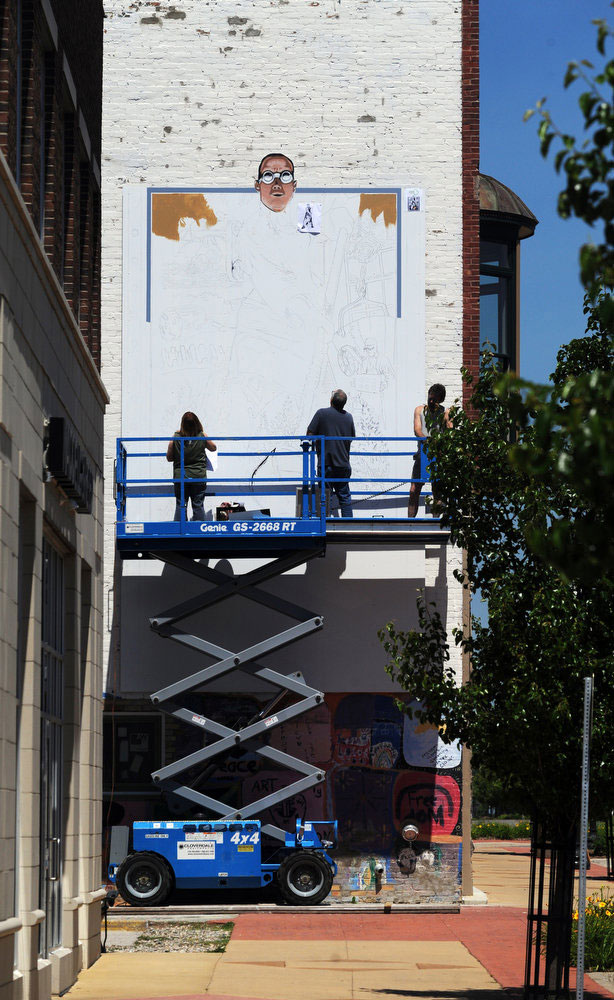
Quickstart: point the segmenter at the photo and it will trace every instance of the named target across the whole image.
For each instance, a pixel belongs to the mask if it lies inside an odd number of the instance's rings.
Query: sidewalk
[[[489,905],[518,906],[526,912],[529,875],[530,845],[528,841],[477,841],[473,857],[474,885],[487,894]],[[608,882],[606,866],[592,861],[591,867],[587,874],[587,896],[599,891],[602,887],[614,895],[614,882]],[[575,892],[576,897],[578,889],[578,879],[576,873]]]
[[[459,914],[381,913],[295,913],[273,912],[238,914],[230,944],[224,954],[158,954],[124,953],[106,954],[82,976],[67,996],[71,1000],[141,1000],[154,997],[219,1000],[398,1000],[405,997],[426,1000],[504,1000],[504,991],[519,992],[523,983],[526,927],[526,886],[528,878],[528,857],[517,844],[510,850],[500,844],[480,844],[474,856],[476,886],[495,898],[485,907],[464,907]],[[587,999],[614,995],[586,976],[585,985]],[[601,882],[601,872],[594,871],[589,880],[589,893]]]

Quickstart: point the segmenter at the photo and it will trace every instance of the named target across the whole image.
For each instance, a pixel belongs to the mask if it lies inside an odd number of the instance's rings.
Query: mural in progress
[[[268,153],[244,172],[250,186],[218,189],[201,182],[190,188],[129,186],[124,189],[122,393],[122,436],[170,438],[182,412],[193,410],[218,445],[218,474],[253,477],[254,460],[224,452],[224,436],[304,436],[311,415],[330,400],[331,387],[344,386],[358,437],[413,435],[411,413],[416,400],[424,398],[425,323],[424,318],[425,216],[423,195],[399,182],[352,187],[311,187],[286,153]],[[326,769],[326,783],[274,808],[264,820],[290,829],[297,815],[340,820],[338,897],[370,899],[382,891],[404,901],[451,899],[457,895],[459,864],[460,753],[444,745],[436,732],[409,728],[392,695],[327,693],[325,703],[307,716],[270,731],[271,744]],[[201,784],[233,808],[287,784],[289,776],[266,765],[255,754],[237,754],[185,779],[194,788]],[[130,820],[155,813],[185,815],[185,802],[129,794],[129,763],[122,761],[122,807]],[[254,696],[207,695],[206,714],[232,727],[262,707]],[[407,478],[407,457],[380,458],[376,445],[353,461],[353,476]],[[201,745],[197,730],[165,720],[166,758],[182,757]],[[128,519],[170,518],[168,499],[137,500],[147,509],[127,512]],[[295,475],[284,452],[267,454],[267,475],[271,478]],[[382,683],[380,669],[361,648],[360,672],[375,691]],[[165,455],[147,459],[140,476],[169,480]],[[126,725],[121,747],[156,745]],[[418,825],[419,839],[409,846],[399,832],[407,821]],[[143,563],[138,566],[139,587],[157,568]],[[161,576],[156,601],[164,607],[166,581]],[[124,595],[124,628],[133,620]],[[201,695],[193,694],[192,710],[202,712]],[[345,684],[342,667],[334,683]]]
[[[424,211],[410,210],[405,187],[315,188],[297,184],[294,161],[287,153],[269,152],[258,162],[251,188],[148,188],[128,185],[124,190],[124,266],[122,435],[127,436],[170,436],[179,416],[187,409],[197,413],[213,439],[233,435],[301,435],[315,410],[328,403],[332,385],[346,389],[358,436],[411,434],[411,404],[424,394]],[[283,457],[271,458],[269,475],[283,475]],[[168,473],[160,462],[160,478]],[[233,466],[234,475],[246,471]]]

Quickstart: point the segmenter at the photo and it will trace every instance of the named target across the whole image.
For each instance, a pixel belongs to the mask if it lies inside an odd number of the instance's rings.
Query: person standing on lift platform
[[[307,430],[307,436],[320,435],[347,439],[326,441],[324,463],[326,479],[330,481],[330,486],[338,498],[341,517],[352,518],[353,514],[349,481],[351,476],[350,455],[351,439],[356,436],[353,416],[345,410],[347,395],[342,389],[336,389],[332,394],[329,407],[317,410],[312,419]],[[318,450],[318,476],[321,475],[322,457]]]
[[[216,452],[217,448],[216,444],[205,436],[201,422],[194,412],[188,411],[182,415],[180,428],[169,443],[166,455],[167,461],[173,463],[173,479],[177,480],[181,479],[181,438],[195,439],[183,442],[184,504],[186,518],[188,499],[191,499],[192,505],[193,521],[204,521],[204,499],[206,491],[207,462],[206,451]],[[181,483],[174,482],[174,491],[176,502],[174,521],[181,520]],[[192,483],[187,480],[202,480]]]
[[[441,384],[434,384],[429,388],[427,404],[415,406],[413,422],[414,426],[414,434],[417,438],[426,440],[430,433],[430,426],[434,425],[448,428],[452,426],[449,417],[449,410],[442,405],[446,396],[446,388]],[[421,479],[427,459],[425,446],[420,439],[418,450],[415,455],[412,472],[412,480]],[[413,518],[417,517],[420,495],[423,484],[419,482],[412,482],[410,489],[408,504],[408,517]],[[436,492],[436,486],[433,484],[433,515],[437,517]]]

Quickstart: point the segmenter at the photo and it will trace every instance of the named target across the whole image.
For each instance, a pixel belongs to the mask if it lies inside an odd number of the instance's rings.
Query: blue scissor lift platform
[[[201,749],[165,766],[151,776],[157,788],[174,793],[216,820],[133,824],[131,852],[124,832],[115,829],[115,842],[125,846],[113,852],[109,875],[132,905],[156,905],[166,900],[173,888],[210,888],[265,885],[275,877],[286,902],[317,904],[329,893],[336,867],[327,852],[336,843],[336,822],[298,822],[293,834],[258,819],[266,810],[326,780],[324,770],[268,745],[267,734],[275,727],[314,708],[324,700],[324,693],[308,685],[299,671],[286,675],[260,663],[262,657],[322,629],[323,616],[261,589],[261,584],[326,553],[326,544],[443,544],[449,536],[436,519],[398,517],[398,505],[407,503],[407,492],[398,490],[415,480],[378,475],[351,479],[355,505],[367,502],[370,516],[347,518],[328,517],[330,480],[318,472],[318,455],[325,455],[327,438],[216,438],[223,463],[235,463],[236,475],[215,475],[202,482],[209,496],[228,505],[218,510],[229,519],[193,521],[186,518],[183,443],[179,478],[173,480],[163,474],[167,439],[119,439],[116,464],[117,549],[123,558],[155,558],[204,582],[202,593],[151,616],[150,627],[160,636],[206,656],[211,662],[186,678],[173,682],[150,696],[155,707],[202,732],[207,741]],[[237,810],[180,779],[195,767],[206,768],[218,756],[251,750],[264,760],[299,775],[296,781]],[[177,627],[183,619],[238,595],[289,617],[295,624],[246,649],[231,650]],[[235,730],[181,704],[183,696],[223,677],[230,679],[239,670],[272,684],[277,692],[259,714]],[[415,438],[354,439],[352,459],[408,461],[418,451],[420,455],[420,484],[429,483],[422,442]],[[269,561],[233,577],[207,565],[210,558],[245,558]],[[282,473],[255,480],[255,472],[274,455]],[[168,498],[177,495],[178,520],[166,520]],[[232,511],[228,498],[244,500],[258,509]],[[255,459],[262,460],[250,476],[248,469]],[[271,847],[262,855],[262,836]],[[392,508],[393,517],[381,513]]]

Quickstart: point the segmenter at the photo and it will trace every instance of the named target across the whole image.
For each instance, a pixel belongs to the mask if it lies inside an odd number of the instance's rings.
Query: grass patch
[[[494,821],[489,821],[473,823],[471,829],[471,836],[473,840],[486,839],[514,840],[517,839],[530,839],[531,833],[531,823],[525,819],[512,824],[505,824]]]

